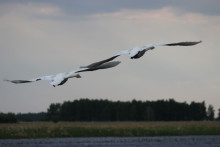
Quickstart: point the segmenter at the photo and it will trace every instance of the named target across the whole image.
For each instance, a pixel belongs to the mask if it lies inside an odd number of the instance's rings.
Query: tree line
[[[16,116],[18,121],[24,121],[28,122],[35,121],[46,121],[46,117],[47,113],[45,112],[41,112],[37,113],[25,113],[21,114],[23,113],[18,113]]]
[[[96,99],[95,100],[87,99],[80,99],[78,100],[70,101],[66,101],[62,103],[52,103],[47,110],[47,112],[33,113],[20,113],[16,114],[12,113],[0,113],[0,123],[15,123],[18,121],[55,121],[53,122],[62,121],[187,121],[214,120],[214,109],[212,105],[209,105],[207,109],[204,102],[194,102],[194,101],[189,104],[185,102],[177,102],[173,99],[166,100],[148,101],[139,101],[135,100],[123,102],[121,101],[100,100]],[[220,108],[219,111],[217,120],[220,120]]]
[[[55,103],[50,105],[47,111],[47,119],[55,121],[189,121],[193,120],[196,121],[209,119],[207,120],[214,120],[214,111],[213,107],[209,108],[206,113],[205,102],[191,102],[189,105],[185,102],[177,102],[173,99],[166,100],[148,101],[140,101],[134,100],[125,102],[117,101],[101,100],[79,99],[81,100],[67,101],[61,104],[59,103]]]
[[[0,123],[16,123],[17,122],[17,118],[15,114],[13,113],[0,113]]]

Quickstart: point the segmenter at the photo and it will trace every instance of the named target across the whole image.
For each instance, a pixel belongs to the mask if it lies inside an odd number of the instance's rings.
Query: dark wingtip
[[[37,81],[42,80],[40,78],[38,79],[35,80]]]
[[[194,45],[204,42],[201,40],[197,42],[194,44]]]
[[[175,43],[165,44],[168,46],[192,46],[202,42],[201,40],[197,42],[181,42]]]
[[[201,40],[197,42],[193,42],[196,44],[194,45],[201,43],[203,41]]]

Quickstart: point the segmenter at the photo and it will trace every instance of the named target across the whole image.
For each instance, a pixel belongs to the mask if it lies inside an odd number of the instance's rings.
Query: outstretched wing
[[[76,73],[89,71],[93,71],[101,69],[105,69],[114,67],[121,63],[120,61],[113,61],[111,62],[103,63],[100,65],[101,64],[96,64],[99,66],[94,66],[95,64],[93,66],[89,66],[92,68],[81,68],[77,70],[73,71],[70,72],[66,74],[65,78],[70,78],[77,75],[76,74]]]
[[[42,80],[47,80],[47,81],[51,80],[51,76],[43,76],[45,77],[41,77],[29,80],[7,80],[7,79],[3,81],[5,81],[17,84],[23,83],[27,83],[34,82]]]
[[[161,43],[151,44],[146,46],[146,49],[150,47],[163,46],[192,46],[202,42],[203,41],[199,41],[195,42],[185,42],[171,43]]]
[[[78,72],[93,71],[101,69],[105,69],[114,67],[121,63],[120,61],[114,61],[110,62],[104,63],[98,66],[94,66],[90,68],[79,71]]]
[[[65,78],[71,78],[77,75],[76,73],[83,71],[88,69],[89,68],[84,68],[80,67],[79,69],[69,72],[65,74]]]
[[[33,82],[35,81],[29,80],[3,80],[5,81],[17,84],[22,83],[28,83]],[[40,79],[39,78],[39,80],[40,80]],[[37,81],[37,80],[36,79],[36,81]]]
[[[125,50],[121,51],[115,55],[115,56],[119,57],[118,56],[124,55],[128,55],[130,52],[130,50]],[[114,57],[114,56],[113,56],[113,57]]]
[[[200,41],[196,42],[183,42],[173,43],[165,44],[165,46],[192,46],[202,42],[203,41]]]
[[[121,55],[116,55],[114,56],[109,58],[98,62],[93,63],[87,66],[83,66],[79,68],[89,68],[89,69],[97,67],[105,63],[113,60],[117,57]]]

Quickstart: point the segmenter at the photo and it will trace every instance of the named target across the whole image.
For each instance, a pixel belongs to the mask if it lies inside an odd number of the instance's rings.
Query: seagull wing
[[[5,81],[15,83],[15,84],[26,83],[34,82],[42,80],[50,81],[52,77],[50,76],[43,76],[45,77],[41,77],[29,80],[7,80],[7,79],[3,81]]]
[[[125,50],[121,51],[115,55],[117,57],[123,55],[128,55],[130,52],[130,50]],[[114,57],[114,56],[113,55],[113,57]]]
[[[110,62],[104,63],[98,66],[94,66],[90,68],[88,68],[77,72],[93,71],[101,69],[105,69],[114,67],[121,63],[120,61],[114,61]]]
[[[113,60],[117,57],[121,55],[117,55],[113,56],[107,59],[93,63],[87,66],[80,67],[83,68],[89,68],[89,69],[97,67],[105,63]]]
[[[84,71],[88,69],[89,68],[79,68],[79,69],[66,73],[65,78],[72,78],[76,75],[78,75],[76,73]]]
[[[114,67],[121,63],[120,61],[113,61],[111,62],[103,63],[100,65],[96,66],[89,66],[92,68],[81,68],[77,70],[66,73],[65,79],[66,78],[71,78],[77,75],[76,74],[76,73],[89,71],[93,71],[101,69],[105,69]],[[95,63],[93,64],[95,65]]]
[[[185,42],[171,43],[160,43],[145,45],[147,46],[143,47],[143,49],[147,49],[158,46],[192,46],[202,42],[203,41],[198,41],[196,42]]]
[[[105,69],[114,67],[120,64],[122,62],[120,61],[114,61],[110,62],[104,63],[103,64],[97,67],[95,67],[92,69],[90,70],[92,71],[101,69]]]
[[[165,46],[192,46],[202,42],[203,41],[200,41],[196,42],[185,42],[171,43],[165,44]]]

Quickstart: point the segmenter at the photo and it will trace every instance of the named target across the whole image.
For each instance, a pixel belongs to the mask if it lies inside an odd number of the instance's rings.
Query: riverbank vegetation
[[[0,139],[8,139],[15,138],[13,139],[26,138],[46,138],[69,137],[108,137],[131,136],[171,136],[194,135],[220,135],[220,121],[190,121],[168,122],[162,121],[160,122],[60,122],[56,123],[50,122],[21,122],[13,124],[0,124]]]

